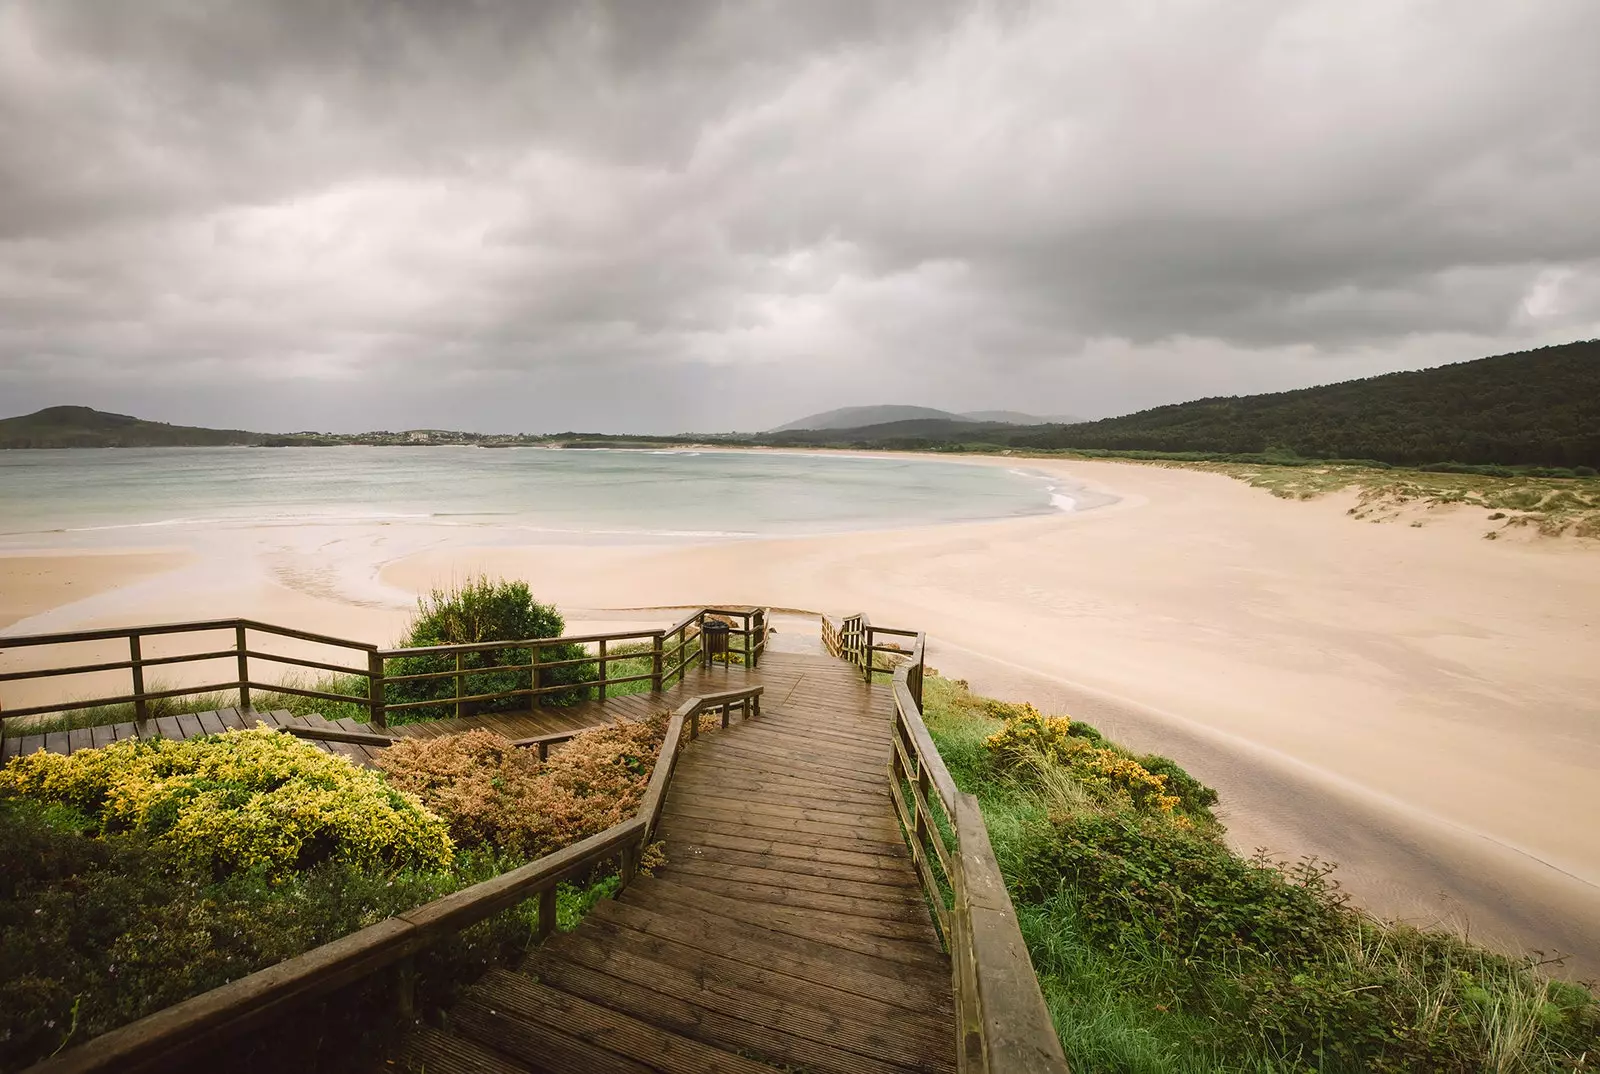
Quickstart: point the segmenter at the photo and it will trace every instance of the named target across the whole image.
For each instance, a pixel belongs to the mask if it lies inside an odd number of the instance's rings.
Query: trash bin
[[[715,657],[721,657],[724,663],[728,663],[728,652],[730,629],[729,624],[718,620],[706,619],[702,625],[701,634],[704,660],[707,665]]]

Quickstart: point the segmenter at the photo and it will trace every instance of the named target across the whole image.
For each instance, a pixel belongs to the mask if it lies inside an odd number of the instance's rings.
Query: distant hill
[[[1042,416],[1007,410],[964,412],[959,417],[969,421],[984,423],[1000,423],[1016,425],[1061,424],[1079,423],[1083,420],[1077,416],[1065,415],[1050,415]]]
[[[1308,458],[1370,459],[1399,464],[1456,463],[1600,467],[1600,340],[1589,340],[1453,364],[1415,372],[1403,372],[1281,393],[1201,399],[1093,422],[1018,431],[1007,442],[1017,447],[1244,453],[1284,449]]]
[[[1053,428],[1053,426],[1020,427],[1004,423],[975,422],[960,418],[912,418],[846,429],[793,429],[765,434],[759,442],[779,446],[823,445],[892,448],[919,448],[963,444],[1000,444],[1020,428]]]
[[[854,430],[913,420],[942,421],[952,423],[996,423],[1018,425],[1030,425],[1076,421],[1068,417],[1046,417],[1011,411],[983,411],[958,413],[925,407],[904,405],[846,407],[808,416],[778,427],[770,432],[780,433],[798,430]]]
[[[210,446],[257,445],[273,438],[251,432],[178,426],[141,420],[130,416],[103,412],[80,406],[56,406],[28,415],[0,420],[0,449],[33,448]]]

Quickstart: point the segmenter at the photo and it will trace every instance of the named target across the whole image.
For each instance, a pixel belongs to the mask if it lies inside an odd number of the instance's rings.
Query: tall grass
[[[1245,862],[1230,853],[1202,809],[1189,817],[1155,818],[1081,784],[1067,767],[1038,757],[1002,768],[985,743],[1003,724],[990,713],[1005,709],[931,675],[925,685],[926,719],[957,785],[977,795],[1057,1032],[1076,1072],[1283,1072],[1300,1071],[1573,1072],[1600,1069],[1600,1003],[1586,988],[1550,979],[1536,960],[1499,955],[1449,934],[1380,922],[1345,905],[1324,865]],[[1075,832],[1104,830],[1109,824],[1121,838],[1062,854]],[[1209,930],[1203,937],[1184,928],[1197,909]],[[1187,919],[1164,901],[1191,903]],[[1216,935],[1216,921],[1246,931]],[[1292,942],[1256,943],[1261,935],[1292,938]]]

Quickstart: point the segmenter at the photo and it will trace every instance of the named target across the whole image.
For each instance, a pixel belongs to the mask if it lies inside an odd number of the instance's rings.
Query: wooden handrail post
[[[608,693],[608,644],[606,639],[602,638],[598,643],[599,695],[598,700],[602,701],[606,700]]]
[[[239,682],[239,703],[241,714],[248,714],[252,709],[248,662],[247,628],[241,624],[236,629],[237,663]]]
[[[463,684],[464,653],[458,651],[455,655],[455,673],[453,677],[455,696],[454,714],[458,719],[464,715],[464,708],[461,699],[464,695]]]
[[[664,638],[662,632],[658,631],[654,635],[652,640],[651,689],[652,693],[660,693],[663,688],[663,644]]]
[[[148,721],[148,705],[144,695],[145,691],[140,635],[136,632],[131,632],[128,636],[130,651],[131,670],[135,715],[136,721],[141,725],[140,730],[142,735],[144,723]]]
[[[384,658],[376,651],[368,651],[368,669],[369,687],[368,696],[369,718],[372,725],[381,728],[387,728],[387,720],[385,704],[384,671]]]
[[[556,929],[557,909],[557,886],[553,884],[539,891],[539,900],[535,939],[542,942]]]
[[[632,882],[636,875],[642,851],[642,844],[630,844],[623,848],[620,858],[620,877],[621,887],[625,888]]]
[[[395,974],[395,1006],[400,1017],[407,1022],[416,1018],[416,1007],[415,1002],[417,975],[414,956],[408,955],[397,962]]]
[[[542,704],[543,698],[541,693],[542,687],[542,671],[540,666],[542,657],[542,645],[534,641],[531,647],[530,674],[530,710]]]

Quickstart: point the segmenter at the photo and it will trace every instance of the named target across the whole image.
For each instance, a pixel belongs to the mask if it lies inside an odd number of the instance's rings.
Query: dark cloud
[[[1347,0],[1004,4],[940,2],[582,3],[192,3],[23,0],[0,10],[0,411],[76,400],[176,420],[260,427],[759,428],[808,409],[875,400],[1102,414],[1202,393],[1269,390],[1600,334],[1600,66],[1591,62],[1600,12],[1590,1]]]

